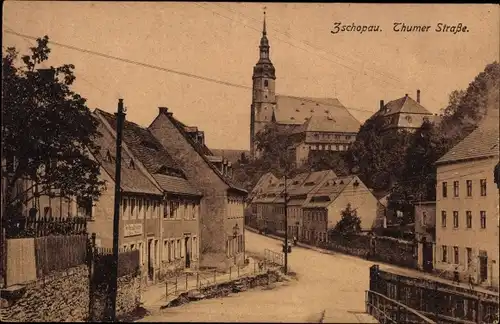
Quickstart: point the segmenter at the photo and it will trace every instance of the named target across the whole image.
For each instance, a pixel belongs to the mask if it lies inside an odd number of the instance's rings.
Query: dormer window
[[[135,164],[133,160],[134,159],[131,159],[129,164],[129,168],[136,170],[135,169]]]
[[[339,184],[344,184],[344,181],[342,179]]]
[[[300,110],[298,109],[296,109],[296,112],[300,112]]]
[[[355,187],[359,186],[359,183],[356,179],[353,184],[354,188]]]
[[[302,105],[304,105],[303,101],[301,104]]]
[[[295,120],[295,119],[292,115],[291,120]]]

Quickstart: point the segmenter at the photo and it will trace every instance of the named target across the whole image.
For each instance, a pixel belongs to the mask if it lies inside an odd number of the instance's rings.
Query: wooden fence
[[[379,270],[377,265],[370,267],[370,291],[376,292],[416,310],[421,314],[430,318],[439,323],[461,323],[465,324],[480,323],[493,323],[498,320],[499,304],[499,298],[497,294],[470,290],[454,286],[441,282],[418,278],[414,278]]]
[[[7,238],[16,238],[39,237],[54,235],[75,235],[86,234],[87,230],[87,219],[84,217],[70,217],[66,218],[58,217],[43,217],[39,218],[25,217],[10,217],[5,220],[6,234]]]
[[[53,236],[39,237],[35,239],[35,253],[37,273],[38,278],[46,276],[51,272],[60,271],[81,265],[86,264],[87,260],[87,250],[88,248],[86,235],[73,235],[69,236]]]

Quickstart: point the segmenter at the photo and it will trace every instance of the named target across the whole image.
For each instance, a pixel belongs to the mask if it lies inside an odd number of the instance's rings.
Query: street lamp
[[[239,232],[239,227],[237,222],[233,228],[233,243],[235,239],[237,239]],[[234,257],[234,263],[236,264],[237,259],[237,255],[235,252]],[[241,247],[240,246],[240,242],[238,241],[237,240],[238,251]],[[240,252],[239,250],[238,252]]]

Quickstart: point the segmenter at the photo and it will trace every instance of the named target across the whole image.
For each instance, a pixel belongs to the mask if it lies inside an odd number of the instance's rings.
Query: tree
[[[10,216],[18,211],[21,205],[38,195],[52,195],[56,192],[65,197],[76,196],[89,199],[98,198],[105,182],[99,180],[99,165],[92,157],[98,150],[94,140],[99,134],[97,130],[98,124],[85,104],[86,100],[69,88],[75,80],[73,72],[74,66],[70,64],[48,69],[38,69],[39,64],[48,60],[50,52],[49,37],[37,38],[37,46],[30,49],[32,53],[21,57],[22,63],[17,67],[19,53],[12,47],[7,49],[2,58],[3,83],[2,94],[2,180],[5,184],[4,201],[6,214]],[[32,180],[33,185],[18,192],[18,181],[27,179]],[[34,195],[26,195],[33,190],[37,193]]]
[[[340,235],[347,236],[356,234],[361,232],[361,221],[357,214],[356,210],[353,210],[350,203],[348,203],[346,209],[341,212],[341,219],[337,223],[333,229],[332,234],[336,235]]]
[[[377,190],[386,190],[390,189],[400,176],[404,157],[404,153],[408,144],[410,136],[408,132],[404,131],[397,132],[385,131],[384,126],[384,118],[376,113],[361,126],[355,141],[350,147],[345,156],[345,161],[349,169],[358,175],[363,182],[370,188]]]
[[[339,176],[346,176],[350,174],[347,164],[344,157],[344,152],[340,152],[320,150],[321,151],[310,151],[307,163],[302,169],[319,171],[324,170],[332,170]]]
[[[424,121],[421,127],[413,134],[409,147],[407,148],[401,174],[389,197],[389,208],[403,211],[403,223],[411,223],[413,220],[413,205],[415,201],[432,200],[436,200],[436,170],[435,161],[446,152],[450,148],[449,141],[440,133],[438,128],[430,121]]]

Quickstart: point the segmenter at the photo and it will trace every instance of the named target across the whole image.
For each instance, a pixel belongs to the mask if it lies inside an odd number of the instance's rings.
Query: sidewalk
[[[448,285],[466,289],[470,289],[469,285],[465,283],[457,283],[451,280],[413,269],[404,268],[398,266],[377,261],[375,263],[379,264],[381,270],[392,272],[397,274],[409,276],[411,277],[424,279],[437,281],[444,284],[448,284]],[[313,250],[321,253],[335,255],[341,255],[347,257],[349,257],[370,261],[365,259],[350,255],[334,251],[324,249],[299,242],[297,242],[297,246]],[[494,296],[499,296],[499,293],[495,292],[479,286],[474,286],[474,290],[482,293],[487,294]],[[268,234],[264,236],[279,240],[284,240],[280,237],[272,234]],[[256,230],[247,226],[246,225],[245,229],[258,234],[260,233]]]
[[[158,309],[162,306],[175,299],[181,294],[193,290],[197,290],[201,288],[231,281],[236,279],[255,274],[260,273],[265,270],[259,271],[257,261],[249,257],[249,264],[239,268],[239,277],[238,274],[238,269],[235,265],[225,273],[218,273],[213,270],[199,272],[198,276],[196,272],[185,272],[176,277],[168,278],[166,282],[164,281],[155,285],[147,287],[141,294],[141,301],[145,309]],[[168,297],[165,296],[168,289]],[[199,283],[200,287],[197,286]],[[215,282],[214,280],[215,273]]]

